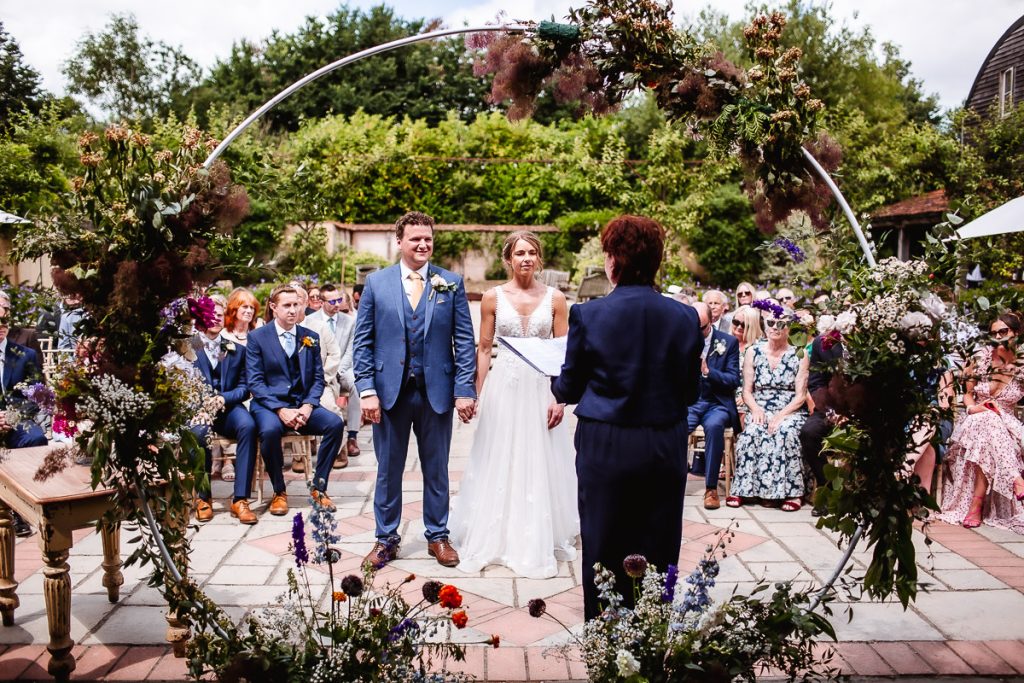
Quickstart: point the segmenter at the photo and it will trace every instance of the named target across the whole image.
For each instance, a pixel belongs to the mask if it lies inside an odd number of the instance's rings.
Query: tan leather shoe
[[[202,499],[196,499],[195,504],[195,514],[197,522],[207,522],[213,519],[213,509],[210,502]]]
[[[447,538],[428,543],[428,554],[436,559],[441,566],[453,567],[459,564],[459,557],[457,551],[452,547]]]
[[[716,489],[707,489],[704,495],[703,504],[704,508],[710,510],[715,510],[720,508],[720,500]]]
[[[344,468],[348,466],[349,462],[348,456],[344,447],[339,450],[339,452],[335,458],[333,465],[333,469],[340,469]]]
[[[399,544],[390,545],[377,541],[370,552],[364,559],[364,565],[369,564],[374,569],[380,569],[389,562],[397,558],[399,551]]]
[[[252,525],[257,523],[257,516],[251,510],[247,499],[241,499],[231,504],[230,508],[231,516],[237,518],[241,524]]]
[[[314,504],[325,509],[330,512],[336,512],[336,507],[328,496],[322,492],[314,489],[311,493],[311,498]]]
[[[285,493],[279,493],[274,495],[270,503],[269,508],[270,515],[281,516],[288,514],[289,508],[288,509],[287,497]]]
[[[345,449],[344,449],[347,453],[348,457],[356,457],[361,454],[361,450],[358,445],[357,438],[349,438],[346,443]]]
[[[297,456],[293,456],[291,468],[293,472],[298,473],[305,473],[305,466],[302,458]]]

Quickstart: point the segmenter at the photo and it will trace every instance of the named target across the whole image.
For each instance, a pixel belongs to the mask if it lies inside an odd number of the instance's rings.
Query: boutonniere
[[[718,340],[715,345],[714,349],[714,353],[720,355],[724,355],[726,348],[726,344],[724,340]]]
[[[304,336],[301,340],[301,344],[303,348],[316,348],[317,344],[316,340],[308,336]]]
[[[446,281],[440,274],[435,272],[430,276],[431,292],[431,299],[437,292],[446,293],[452,293],[456,291],[457,287],[455,283]]]
[[[222,338],[220,342],[220,352],[222,357],[228,353],[236,351],[236,346],[234,342]]]

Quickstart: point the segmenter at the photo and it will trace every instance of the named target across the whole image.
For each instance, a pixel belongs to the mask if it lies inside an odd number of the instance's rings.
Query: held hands
[[[564,404],[553,402],[548,406],[547,413],[547,425],[549,430],[557,426],[562,422],[564,415]]]
[[[288,408],[282,408],[277,411],[277,415],[284,425],[289,428],[294,430],[298,430],[307,424],[310,415],[312,411],[312,406],[305,404],[298,409]]]
[[[464,423],[469,423],[475,414],[476,412],[476,402],[474,399],[464,398],[458,398],[455,402],[455,407],[460,419]]]

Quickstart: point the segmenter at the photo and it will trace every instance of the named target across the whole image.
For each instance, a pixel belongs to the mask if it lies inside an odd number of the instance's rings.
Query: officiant
[[[583,556],[582,564],[585,616],[588,621],[601,615],[594,579],[595,561],[615,573],[617,589],[628,608],[633,604],[632,584],[622,566],[626,555],[641,554],[661,571],[678,562],[682,532],[682,510],[685,484],[688,405],[696,402],[703,341],[696,311],[663,296],[655,289],[655,278],[663,258],[665,230],[655,221],[644,217],[624,215],[611,220],[601,232],[601,243],[605,256],[605,272],[615,288],[608,296],[570,307],[566,358],[560,375],[552,381],[552,391],[559,401],[575,405],[578,424],[575,437]]]

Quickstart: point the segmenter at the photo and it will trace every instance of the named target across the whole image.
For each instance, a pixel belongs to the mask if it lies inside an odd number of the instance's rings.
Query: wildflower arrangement
[[[232,183],[228,168],[221,163],[205,168],[202,160],[218,142],[195,128],[162,132],[159,140],[123,125],[111,125],[101,132],[85,132],[78,140],[80,170],[60,214],[19,228],[12,252],[17,260],[50,256],[54,286],[63,295],[79,298],[85,316],[76,328],[81,338],[76,353],[54,372],[54,432],[74,438],[76,450],[91,457],[92,482],[114,490],[114,515],[139,525],[144,542],[138,545],[127,562],[150,562],[155,571],[150,584],[161,589],[184,625],[209,618],[193,584],[176,584],[158,552],[158,540],[170,549],[175,565],[185,567],[188,550],[184,523],[198,478],[204,477],[202,459],[189,457],[200,448],[188,427],[213,411],[208,391],[189,370],[187,338],[210,322],[213,304],[198,294],[216,273],[212,251],[246,215],[249,205],[243,188]],[[141,490],[152,505],[155,519],[168,520],[155,539],[137,502]],[[62,467],[56,458],[48,458],[37,476],[51,475]]]
[[[189,647],[190,671],[196,679],[211,671],[222,681],[259,680],[294,680],[347,683],[353,681],[460,681],[464,676],[443,670],[446,660],[463,661],[465,649],[451,641],[452,628],[465,629],[469,618],[460,592],[455,586],[427,580],[418,591],[412,584],[417,578],[410,574],[395,585],[375,586],[374,569],[365,565],[361,574],[336,575],[336,568],[342,553],[331,544],[337,541],[332,515],[311,498],[312,508],[308,521],[312,528],[313,548],[306,547],[306,520],[300,512],[293,517],[291,548],[296,567],[288,571],[288,592],[274,604],[248,615],[231,639],[221,639],[205,633],[198,636]],[[314,578],[322,571],[328,575],[326,587]],[[497,638],[488,642],[497,647]]]
[[[616,590],[614,573],[596,564],[595,584],[605,608],[599,617],[587,622],[576,642],[584,659],[590,681],[705,682],[743,680],[752,681],[769,667],[785,673],[791,679],[814,680],[834,677],[837,673],[830,665],[831,651],[819,657],[812,652],[817,638],[836,636],[826,616],[807,610],[813,596],[807,591],[796,591],[790,582],[776,583],[769,600],[737,595],[718,603],[710,595],[720,568],[715,552],[725,548],[727,529],[708,549],[691,573],[680,581],[678,567],[672,565],[663,573],[638,554],[624,558],[624,568],[632,581],[633,608],[625,607],[622,594]],[[527,606],[532,617],[540,617],[547,613],[543,600],[535,599]],[[763,581],[753,591],[754,595],[770,589]]]
[[[923,261],[902,262],[893,258],[881,261],[876,268],[853,266],[840,270],[840,295],[844,308],[836,315],[822,316],[818,330],[829,348],[841,343],[844,352],[834,365],[829,401],[842,419],[825,443],[832,462],[824,468],[830,484],[817,490],[815,504],[828,509],[818,525],[835,529],[849,539],[860,525],[874,553],[864,579],[864,589],[875,599],[895,594],[905,606],[917,595],[917,571],[911,535],[915,516],[923,518],[937,505],[916,478],[904,476],[907,455],[921,445],[914,443],[914,433],[925,424],[937,424],[946,415],[934,402],[934,385],[928,381],[948,368],[948,358],[963,322],[932,290],[929,265]]]
[[[820,128],[824,106],[800,77],[802,53],[798,48],[782,49],[781,40],[787,18],[780,12],[758,15],[742,34],[751,66],[745,69],[729,61],[719,50],[674,25],[671,3],[654,0],[591,0],[568,13],[569,26],[543,22],[527,35],[488,33],[467,37],[468,48],[477,51],[476,75],[493,74],[491,97],[493,102],[511,102],[509,117],[515,119],[531,115],[540,92],[548,90],[557,102],[573,102],[596,114],[607,113],[640,88],[650,89],[668,119],[687,124],[693,135],[705,141],[713,157],[737,156],[746,174],[745,186],[754,204],[757,225],[767,233],[795,210],[803,210],[818,229],[827,226],[824,211],[831,194],[823,182],[806,166],[802,148],[806,146],[826,170],[835,170],[840,160],[839,147]]]
[[[0,405],[3,409],[5,422],[9,427],[13,428],[22,423],[31,422],[40,425],[45,431],[48,427],[55,407],[55,397],[53,391],[42,381],[24,381],[13,387],[13,391],[0,398]]]

